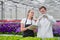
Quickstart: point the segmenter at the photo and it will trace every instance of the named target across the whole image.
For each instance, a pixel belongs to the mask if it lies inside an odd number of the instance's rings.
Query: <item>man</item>
[[[46,14],[47,10],[46,7],[43,6],[39,8],[40,13],[41,11],[41,16],[38,18],[37,23],[38,28],[37,37],[46,38],[52,38],[53,37],[52,24],[56,22],[56,21],[53,17],[53,16],[48,15],[50,14]]]

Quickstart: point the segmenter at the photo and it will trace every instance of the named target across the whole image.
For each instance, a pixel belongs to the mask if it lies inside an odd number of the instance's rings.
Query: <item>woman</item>
[[[21,24],[21,30],[23,33],[23,37],[29,37],[27,36],[34,37],[34,33],[33,30],[30,30],[26,27],[28,27],[35,24],[35,21],[33,20],[34,12],[33,10],[29,10],[28,13],[27,18],[22,19]]]

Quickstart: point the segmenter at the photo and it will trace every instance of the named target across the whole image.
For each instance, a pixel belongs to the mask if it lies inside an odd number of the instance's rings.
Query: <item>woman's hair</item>
[[[28,10],[27,19],[28,17],[31,10]],[[32,16],[31,21],[33,18]]]

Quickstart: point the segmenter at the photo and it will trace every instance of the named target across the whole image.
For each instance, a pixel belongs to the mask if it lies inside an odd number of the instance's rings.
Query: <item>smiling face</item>
[[[41,14],[45,14],[47,10],[46,9],[43,5],[40,9],[39,7],[39,12],[40,10]]]
[[[45,12],[47,11],[43,8],[39,11],[43,14],[47,13]]]

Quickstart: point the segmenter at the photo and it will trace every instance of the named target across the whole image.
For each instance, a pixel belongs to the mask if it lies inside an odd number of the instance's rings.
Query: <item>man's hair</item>
[[[43,7],[46,11],[47,10],[45,6],[41,6],[39,9],[40,11]]]

